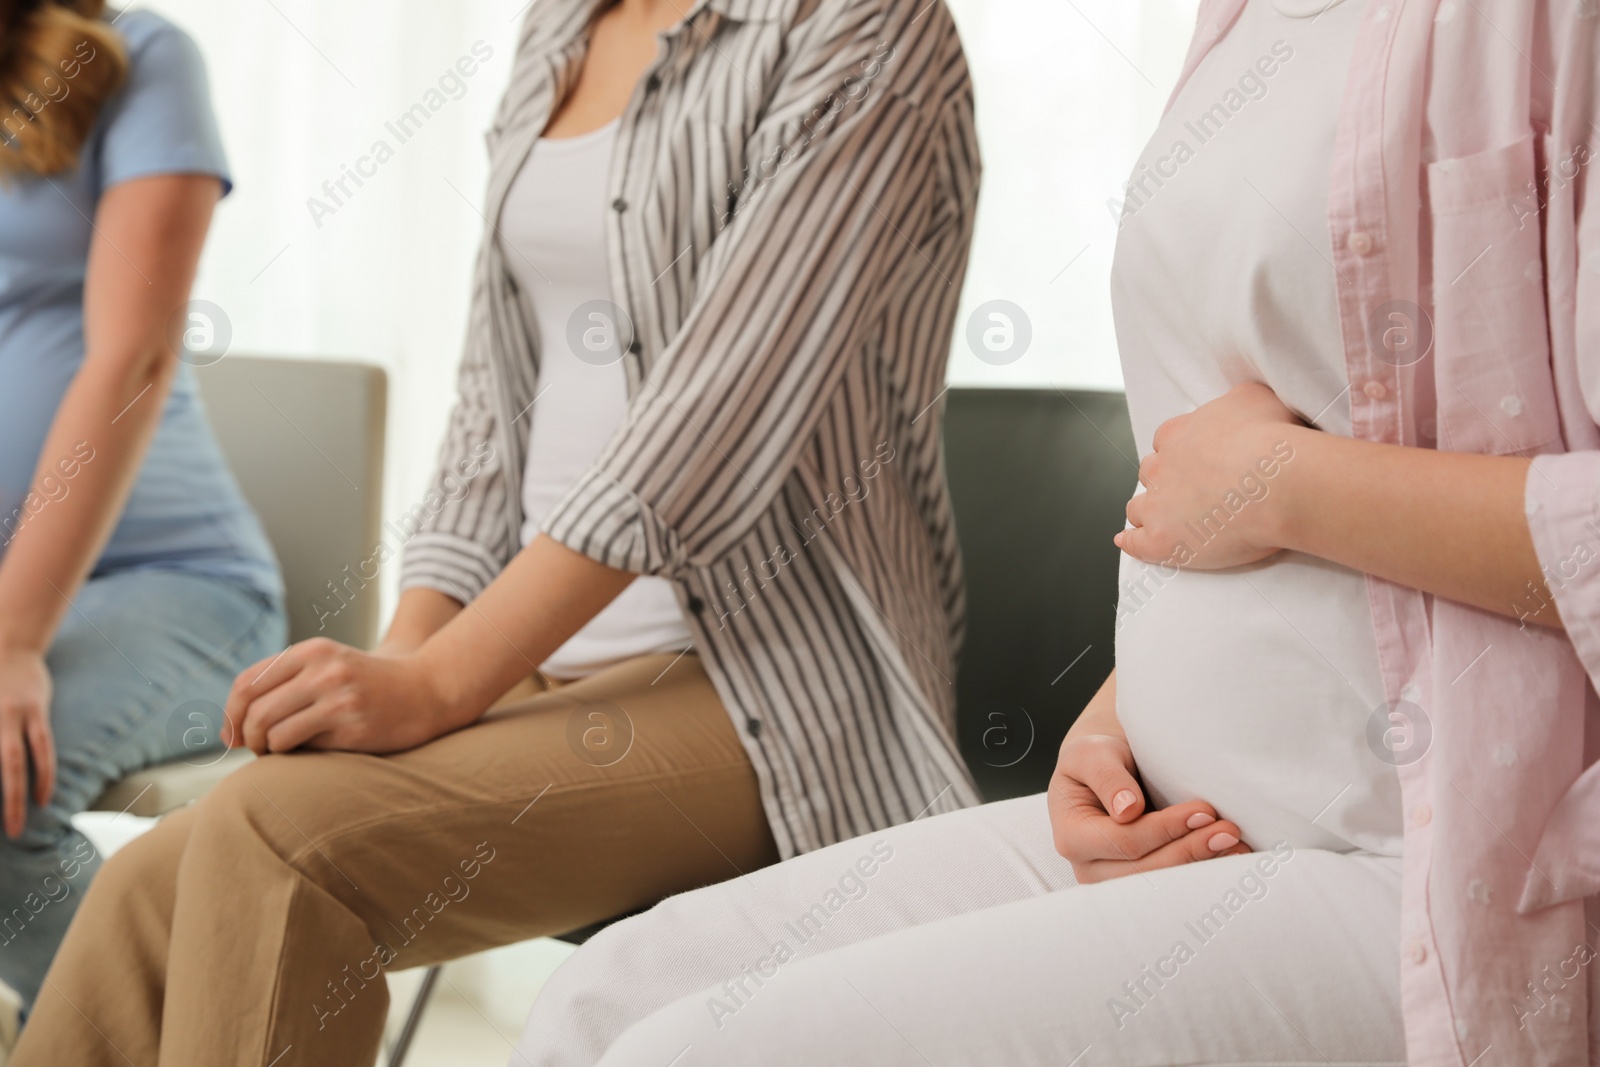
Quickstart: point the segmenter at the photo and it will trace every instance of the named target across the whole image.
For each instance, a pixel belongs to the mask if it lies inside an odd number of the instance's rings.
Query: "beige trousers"
[[[582,680],[500,703],[477,724],[406,752],[383,756],[348,753],[299,753],[258,759],[229,777],[201,802],[166,819],[109,860],[92,886],[46,980],[13,1059],[13,1067],[227,1067],[372,1064],[389,1004],[382,969],[427,965],[535,936],[561,933],[775,861],[777,853],[760,804],[756,777],[724,707],[695,655],[641,657]]]

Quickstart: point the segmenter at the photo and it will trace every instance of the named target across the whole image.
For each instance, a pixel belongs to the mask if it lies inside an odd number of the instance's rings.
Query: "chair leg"
[[[441,971],[441,965],[435,965],[428,968],[407,1014],[405,1021],[389,1056],[386,1067],[403,1067],[411,1043],[420,1024],[421,1018]]]

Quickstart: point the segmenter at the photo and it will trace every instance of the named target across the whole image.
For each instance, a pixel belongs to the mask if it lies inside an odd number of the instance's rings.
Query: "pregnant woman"
[[[234,483],[204,416],[192,371],[178,359],[190,287],[215,204],[229,184],[198,53],[185,34],[154,15],[137,11],[107,22],[97,1],[0,0],[0,393],[0,780],[5,834],[0,844],[0,978],[30,1005],[100,859],[69,821],[110,784],[136,769],[221,747],[222,706],[236,672],[282,645],[285,628],[280,578],[265,536]]]
[[[1142,483],[1129,505],[1115,673],[1067,736],[1048,794],[920,821],[669,901],[598,936],[561,969],[533,1008],[517,1067],[868,1063],[876,1065],[1586,1064],[1600,1053],[1587,964],[1595,958],[1600,809],[1600,718],[1592,680],[1600,674],[1600,219],[1591,172],[1600,111],[1600,22],[1593,4],[1548,0],[1206,0],[1182,83],[1124,195],[1112,290]]]
[[[233,740],[266,754],[120,852],[108,865],[63,947],[13,1064],[371,1064],[388,1007],[382,970],[428,964],[528,937],[565,932],[782,858],[977,799],[954,744],[951,676],[963,601],[936,411],[972,225],[978,179],[970,88],[960,43],[944,10],[890,0],[703,0],[541,0],[529,8],[506,95],[491,133],[486,219],[460,384],[429,519],[407,548],[398,613],[377,653],[308,641],[241,674],[228,709]]]

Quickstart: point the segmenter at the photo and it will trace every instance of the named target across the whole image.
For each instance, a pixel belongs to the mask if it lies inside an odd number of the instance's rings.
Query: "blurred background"
[[[193,296],[221,309],[229,353],[361,360],[383,366],[390,377],[384,515],[400,515],[423,494],[453,392],[486,175],[482,136],[509,72],[518,25],[531,8],[525,0],[247,0],[225,5],[203,0],[159,0],[133,5],[155,9],[193,34],[208,59],[213,95],[238,188],[220,208]],[[1121,389],[1107,290],[1116,229],[1111,207],[1177,76],[1192,28],[1197,0],[947,0],[960,26],[975,80],[985,171],[978,230],[959,326],[983,303],[1002,299],[1022,309],[1033,338],[1025,356],[1003,367],[983,362],[967,346],[961,328],[952,340],[951,382],[958,385]],[[465,960],[447,968],[409,1063],[461,1067],[505,1063],[538,983],[571,949],[557,942],[536,942]],[[385,126],[424,98],[462,55],[490,56],[404,144]],[[395,151],[349,198],[326,190],[382,139]],[[404,1008],[414,975],[394,978],[396,1008]],[[382,594],[385,615],[394,602],[394,567],[389,567]]]

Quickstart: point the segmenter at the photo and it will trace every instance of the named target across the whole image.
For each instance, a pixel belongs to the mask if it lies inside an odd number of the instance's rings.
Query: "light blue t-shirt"
[[[125,40],[130,62],[126,83],[105,106],[73,172],[0,182],[0,555],[29,517],[69,493],[84,456],[49,457],[52,474],[34,484],[41,450],[57,410],[84,357],[83,298],[87,260],[99,198],[110,187],[133,178],[180,173],[216,174],[231,189],[200,52],[188,35],[155,14],[141,11],[124,13],[113,25]],[[94,570],[95,576],[133,568],[166,568],[238,582],[269,596],[282,595],[281,579],[269,543],[227,467],[205,417],[191,366],[183,365],[177,375],[158,430],[110,542]]]

